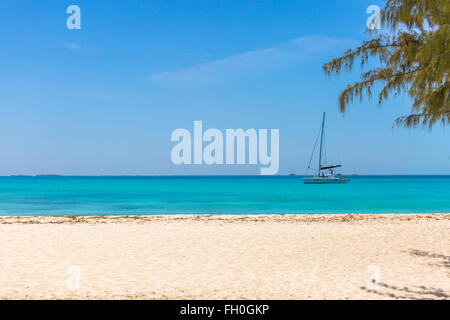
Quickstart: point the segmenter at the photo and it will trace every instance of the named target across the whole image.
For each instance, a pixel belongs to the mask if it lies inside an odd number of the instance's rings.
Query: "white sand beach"
[[[327,215],[195,216],[47,217],[0,217],[0,299],[450,299],[450,214],[393,215]]]

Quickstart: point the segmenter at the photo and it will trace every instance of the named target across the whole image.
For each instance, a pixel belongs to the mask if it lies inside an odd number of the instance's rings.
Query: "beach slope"
[[[0,217],[0,299],[450,299],[450,214],[388,214],[384,215],[299,215],[221,216],[172,215],[166,216],[48,217]]]

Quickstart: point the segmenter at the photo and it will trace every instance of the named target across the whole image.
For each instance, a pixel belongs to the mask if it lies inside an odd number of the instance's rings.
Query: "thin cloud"
[[[81,47],[78,44],[73,42],[68,42],[70,43],[65,43],[61,44],[61,46],[70,51],[79,51]]]
[[[81,45],[77,43],[73,42],[65,42],[67,43],[62,43],[61,46],[69,51],[74,52],[80,53],[86,55],[96,54],[102,52],[102,50],[91,46]]]
[[[149,84],[154,84],[168,86],[186,86],[208,84],[215,81],[225,80],[237,75],[256,74],[267,72],[279,68],[296,63],[312,56],[317,53],[343,47],[347,48],[355,44],[354,40],[342,39],[335,39],[317,35],[312,35],[293,39],[287,42],[270,47],[238,54],[222,59],[196,65],[174,71],[152,73],[144,78]]]

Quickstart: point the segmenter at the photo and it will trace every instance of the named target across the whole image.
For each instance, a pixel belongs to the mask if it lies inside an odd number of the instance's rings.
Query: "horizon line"
[[[281,177],[288,176],[292,177],[313,176],[310,174],[279,174],[271,175],[249,174],[153,174],[155,175],[147,174],[124,174],[112,175],[108,174],[90,175],[75,175],[53,174],[13,174],[9,175],[0,175],[0,177],[57,177],[260,177]],[[450,176],[450,173],[430,174],[386,174],[341,174],[344,176],[355,176],[353,177],[362,176]]]

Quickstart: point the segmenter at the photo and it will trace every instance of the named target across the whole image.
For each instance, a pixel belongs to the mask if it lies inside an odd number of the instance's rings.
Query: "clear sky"
[[[287,174],[293,168],[298,174],[304,174],[320,124],[322,111],[327,111],[326,137],[328,158],[343,164],[343,173],[376,174],[450,174],[450,128],[435,126],[432,130],[391,128],[397,116],[408,114],[411,102],[406,96],[392,98],[379,108],[375,99],[353,104],[345,115],[338,112],[337,96],[350,80],[358,80],[358,71],[330,79],[322,72],[322,64],[368,37],[365,33],[368,5],[383,5],[383,1],[369,0],[295,1],[143,0],[102,1],[96,0],[1,0],[0,5],[0,109],[0,175],[19,174],[112,175],[129,174],[257,174],[260,170],[254,166],[174,166],[170,159],[170,152],[175,143],[170,141],[172,130],[179,128],[193,129],[193,120],[202,120],[204,128],[264,128],[280,130],[280,174]],[[81,9],[81,30],[68,30],[66,7],[76,3]]]

